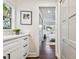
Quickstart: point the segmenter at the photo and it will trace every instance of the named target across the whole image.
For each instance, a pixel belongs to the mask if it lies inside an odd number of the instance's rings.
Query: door
[[[76,15],[75,8],[76,10],[75,6],[76,8],[75,4],[75,0],[63,0],[61,3],[61,48],[60,46],[61,50],[61,59],[76,59]]]
[[[68,52],[67,54],[68,48],[68,0],[63,0],[61,3],[61,8],[60,6],[61,10],[61,37],[59,38],[61,38],[60,42],[61,46],[60,45],[61,51],[61,59],[68,59]]]

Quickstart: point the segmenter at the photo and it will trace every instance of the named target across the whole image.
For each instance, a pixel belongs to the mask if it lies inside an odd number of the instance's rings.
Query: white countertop
[[[14,39],[25,36],[30,35],[29,33],[25,33],[25,34],[13,35],[11,35],[3,36],[3,42],[7,40]]]

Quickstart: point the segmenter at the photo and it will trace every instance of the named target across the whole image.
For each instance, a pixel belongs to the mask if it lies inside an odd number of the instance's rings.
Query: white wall
[[[56,56],[58,56],[58,59],[61,59],[60,54],[60,27],[61,29],[60,24],[60,2],[58,0],[57,9],[57,13],[58,11],[57,16],[57,27],[55,28],[58,28],[57,31],[56,35],[57,33],[57,37],[56,44],[57,42],[56,49]]]
[[[30,53],[34,53],[36,55],[34,56],[39,56],[39,8],[37,7],[41,6],[45,6],[43,7],[48,6],[56,6],[56,3],[53,3],[53,0],[16,0],[16,26],[21,29],[23,33],[25,33],[29,31],[32,37],[33,42],[31,42],[32,47],[31,48]],[[27,11],[32,11],[32,25],[21,25],[20,22],[20,11],[24,11],[22,10]],[[34,48],[35,45],[36,48]],[[32,49],[33,48],[35,49]]]

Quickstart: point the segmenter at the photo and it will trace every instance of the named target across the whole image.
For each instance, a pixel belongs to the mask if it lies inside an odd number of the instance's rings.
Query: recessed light
[[[39,27],[42,28],[42,25],[40,23]]]
[[[52,11],[48,10],[48,14],[49,13]]]

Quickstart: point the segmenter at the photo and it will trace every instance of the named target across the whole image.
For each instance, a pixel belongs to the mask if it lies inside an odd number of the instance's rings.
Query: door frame
[[[59,43],[59,41],[58,37],[59,39],[58,35],[59,37],[58,30],[58,17],[59,19],[58,14],[58,5],[57,4],[53,6],[39,6],[38,9],[38,11],[40,7],[55,7],[56,8],[55,13],[55,34],[56,38],[54,39],[56,39],[55,43],[56,41],[55,48],[55,54],[58,59],[60,59],[60,55],[59,50],[60,52],[60,47],[58,41]],[[39,47],[39,49],[40,49],[40,48]]]

